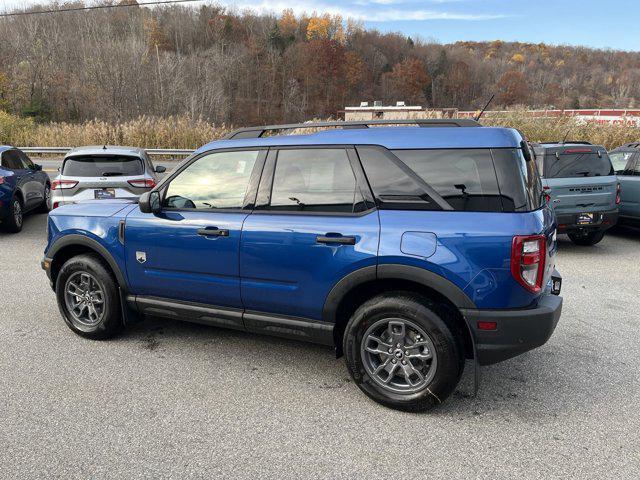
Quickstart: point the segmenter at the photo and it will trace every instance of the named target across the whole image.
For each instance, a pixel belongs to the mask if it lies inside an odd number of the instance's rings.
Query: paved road
[[[87,341],[72,334],[63,324],[39,262],[45,242],[45,216],[28,217],[22,235],[0,235],[0,471],[0,478],[364,478],[371,479],[464,478],[638,478],[640,467],[640,290],[640,233],[618,232],[593,248],[577,248],[561,237],[559,267],[564,277],[565,311],[555,334],[545,346],[513,360],[482,369],[482,385],[477,398],[469,397],[468,381],[446,404],[430,415],[407,414],[386,409],[369,401],[349,380],[343,363],[322,347],[165,320],[147,320],[113,341]]]

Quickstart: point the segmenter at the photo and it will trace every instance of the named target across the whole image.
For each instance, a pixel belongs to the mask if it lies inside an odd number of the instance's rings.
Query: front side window
[[[279,211],[332,212],[352,213],[364,210],[364,201],[352,169],[346,150],[342,149],[285,149],[278,152],[275,169],[269,209]]]
[[[242,207],[252,171],[260,151],[233,151],[212,153],[203,156],[192,163],[176,176],[168,185],[164,199],[163,206],[168,208],[212,210],[219,209],[237,209]]]
[[[630,159],[634,154],[634,152],[614,152],[609,154],[611,162],[613,166],[615,173],[620,175],[624,174],[628,163]]]
[[[99,177],[122,176],[135,176],[142,175],[144,171],[142,160],[138,157],[117,155],[88,155],[86,156],[75,156],[66,158],[63,165],[62,171],[62,175],[76,177]]]
[[[21,151],[17,151],[18,155],[24,167],[22,168],[33,170],[35,169],[35,166],[28,156],[23,152]]]

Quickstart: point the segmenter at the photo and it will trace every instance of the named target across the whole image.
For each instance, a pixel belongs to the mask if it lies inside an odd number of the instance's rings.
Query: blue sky
[[[384,31],[399,31],[411,36],[447,43],[462,40],[500,40],[556,44],[583,45],[598,48],[609,48],[640,51],[640,0],[299,0],[218,0],[217,3],[242,9],[249,8],[260,11],[278,12],[285,8],[293,8],[296,13],[316,11],[335,13],[365,21],[365,25]],[[22,5],[40,3],[36,0],[0,0],[4,9]]]

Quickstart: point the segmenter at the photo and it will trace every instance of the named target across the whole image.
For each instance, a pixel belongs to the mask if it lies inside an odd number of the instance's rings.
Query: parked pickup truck
[[[482,366],[502,361],[544,344],[553,332],[561,314],[560,277],[554,268],[557,249],[555,217],[543,194],[532,152],[518,130],[482,127],[473,120],[393,120],[393,124],[411,123],[418,126],[383,127],[377,122],[346,122],[257,127],[232,132],[227,138],[204,145],[137,202],[118,199],[91,201],[59,207],[49,215],[47,244],[42,265],[50,279],[65,323],[77,334],[94,339],[110,338],[141,316],[172,318],[335,346],[338,355],[343,355],[354,382],[371,399],[399,410],[426,411],[445,400],[456,388],[467,358]],[[280,130],[339,127],[310,134],[275,134]]]

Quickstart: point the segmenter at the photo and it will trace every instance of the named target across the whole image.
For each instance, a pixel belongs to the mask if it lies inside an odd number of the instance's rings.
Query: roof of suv
[[[603,146],[593,144],[585,142],[566,142],[562,143],[558,142],[556,143],[544,143],[534,144],[534,149],[543,149],[546,151],[560,151],[564,149],[580,148],[581,149],[589,149],[590,151],[595,153],[599,151],[606,150]]]
[[[124,146],[112,146],[107,145],[103,146],[84,146],[71,149],[64,157],[83,155],[134,155],[140,157],[144,157],[145,150],[140,148]]]
[[[619,152],[624,151],[628,152],[633,151],[640,149],[640,142],[631,142],[633,143],[629,143],[619,146],[612,150],[613,151]]]
[[[304,135],[278,135],[255,138],[245,138],[230,140],[219,140],[208,143],[195,152],[198,153],[214,149],[246,147],[286,146],[331,145],[380,145],[390,149],[461,149],[484,148],[518,148],[523,138],[517,130],[508,128],[488,127],[432,127],[428,128],[416,127],[378,127],[374,128],[348,129],[332,129]]]
[[[0,145],[0,152],[14,148],[12,146],[4,145]]]

